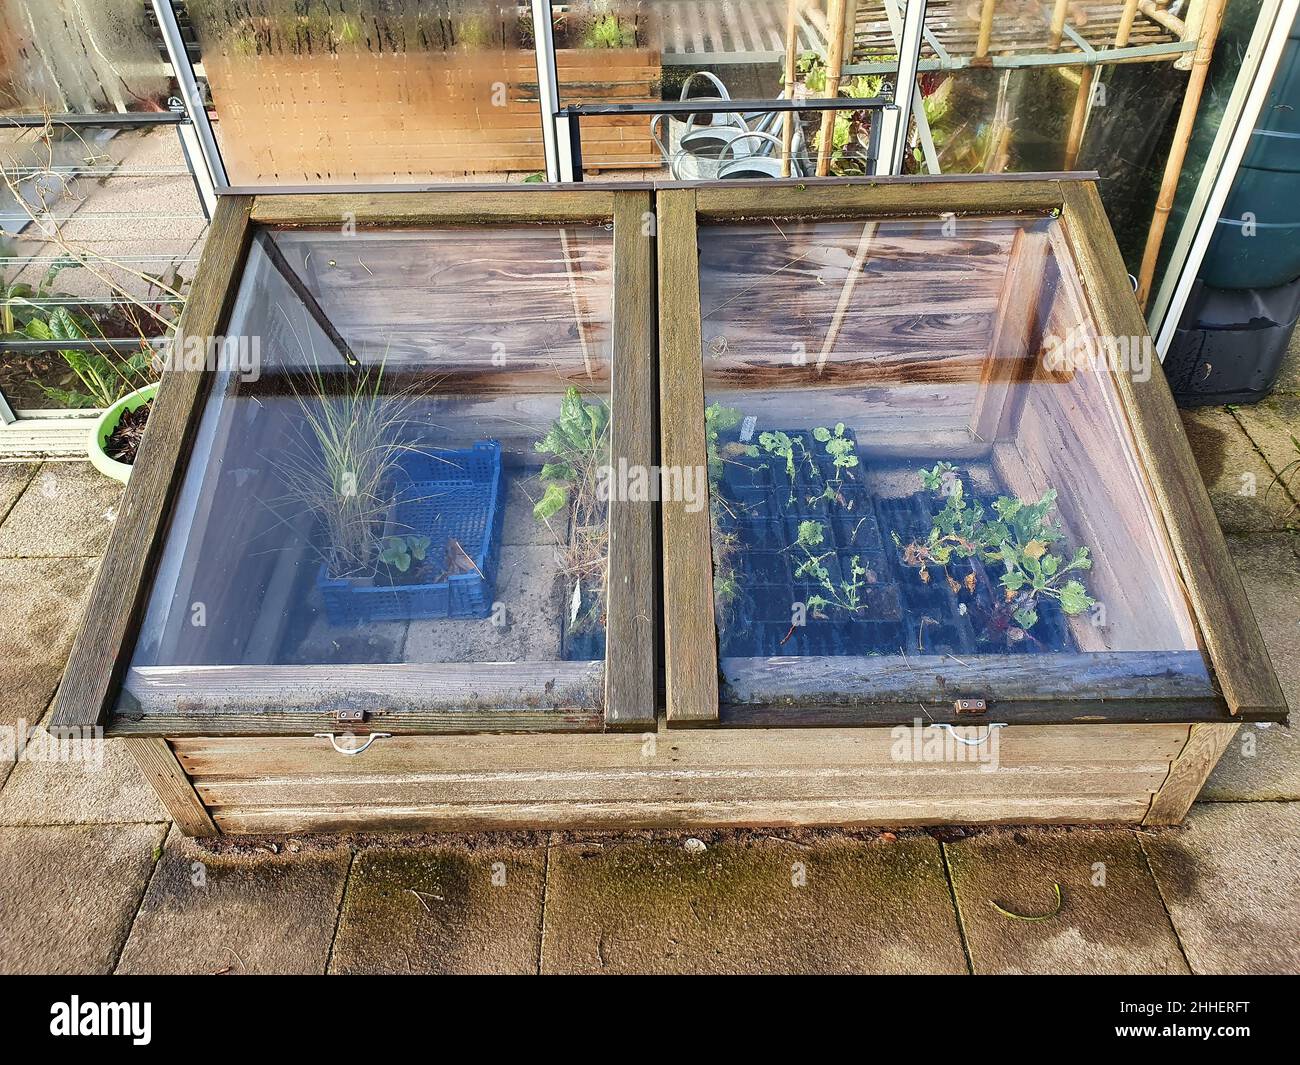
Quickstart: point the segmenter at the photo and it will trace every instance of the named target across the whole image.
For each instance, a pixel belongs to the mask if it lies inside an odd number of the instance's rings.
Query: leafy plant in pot
[[[598,634],[604,623],[604,574],[608,551],[608,529],[605,500],[601,498],[600,486],[601,470],[607,466],[610,413],[604,402],[586,402],[576,388],[568,388],[561,402],[560,411],[543,439],[534,443],[535,452],[548,457],[539,475],[545,489],[533,508],[534,519],[547,525],[568,506],[570,510],[568,536],[555,535],[563,546],[562,565],[571,590],[566,592],[570,622],[567,632],[578,635]]]
[[[317,584],[332,624],[355,625],[363,622],[483,616],[492,603],[489,591],[500,527],[500,444],[484,440],[468,450],[441,449],[414,444],[413,394],[388,389],[382,364],[343,372],[329,381],[317,366],[307,374],[306,387],[291,383],[296,403],[291,440],[275,457],[275,467],[287,493],[274,507],[293,525],[308,513],[314,532],[311,543],[321,562]]]

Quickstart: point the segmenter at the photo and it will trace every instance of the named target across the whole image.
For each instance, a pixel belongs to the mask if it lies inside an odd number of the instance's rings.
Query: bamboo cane
[[[831,0],[828,15],[828,54],[826,76],[825,97],[833,99],[838,96],[843,67],[845,12],[845,0]],[[816,172],[817,176],[827,176],[829,171],[836,113],[833,109],[823,112]]]
[[[793,101],[796,86],[797,40],[797,6],[800,0],[787,0],[785,75],[784,85],[786,98]],[[787,111],[783,117],[781,177],[790,177],[794,126],[794,112]]]
[[[1054,51],[1059,48],[1063,36],[1069,0],[1056,0],[1051,23],[1050,38],[1050,47]]]
[[[1208,74],[1209,65],[1219,30],[1226,0],[1206,0],[1198,42],[1178,122],[1167,161],[1139,273],[1137,297],[1140,307],[1146,307],[1164,234],[1173,206],[1182,169],[1193,130],[1200,100]]]
[[[1123,47],[1127,45],[1138,8],[1138,0],[1126,0],[1116,34],[1115,47]]]
[[[994,19],[996,0],[983,0],[978,37],[975,53],[975,58],[982,58],[987,55],[989,50]]]
[[[1096,66],[1086,66],[1081,73],[1081,81],[1076,99],[1066,146],[1064,169],[1069,170],[1074,168],[1080,150],[1097,70]],[[1116,32],[1113,47],[1119,49],[1128,46],[1139,0],[1126,0]]]

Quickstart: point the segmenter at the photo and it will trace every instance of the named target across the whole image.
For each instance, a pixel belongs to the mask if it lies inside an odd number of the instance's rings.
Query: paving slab
[[[0,558],[34,558],[96,556],[103,554],[120,502],[123,485],[95,471],[87,462],[46,462],[37,472],[0,527]]]
[[[1225,751],[1199,796],[1202,801],[1255,801],[1300,800],[1300,735],[1294,718],[1290,728],[1276,723],[1245,723]]]
[[[0,972],[8,974],[104,974],[112,971],[167,828],[157,825],[32,828],[0,828]]]
[[[1294,464],[1300,461],[1300,451],[1291,437],[1300,438],[1300,397],[1275,394],[1257,404],[1236,406],[1233,412],[1269,464],[1273,472],[1280,475],[1293,474],[1287,479],[1294,489],[1300,487],[1300,474]]]
[[[835,837],[812,846],[785,839],[706,838],[707,850],[688,850],[681,839],[553,846],[548,870],[542,965],[547,973],[965,973],[967,969],[938,845],[930,836],[904,834],[891,842]]]
[[[1293,501],[1281,487],[1270,490],[1276,475],[1232,412],[1222,407],[1208,407],[1180,411],[1183,424],[1219,522],[1226,531],[1272,531],[1286,521]]]
[[[1040,830],[1024,829],[980,834],[945,846],[973,968],[977,974],[1175,974],[1189,971],[1134,831],[1123,829]],[[1013,914],[1046,920],[1022,920],[999,913],[994,904]],[[1061,908],[1051,917],[1056,904],[1054,883],[1061,887]]]
[[[39,467],[39,463],[0,463],[0,524],[4,521],[5,517],[27,486]]]
[[[98,563],[90,558],[16,560],[0,558],[0,630],[3,634],[4,654],[0,656],[0,726],[13,726],[21,719],[33,726],[40,721],[62,675]]]
[[[102,739],[88,743],[49,742],[49,734],[39,727],[29,741],[34,755],[17,763],[0,793],[0,825],[34,825],[151,822],[165,822],[171,819],[122,742]]]
[[[546,847],[470,849],[452,846],[364,850],[357,855],[348,885],[329,971],[336,973],[411,973],[430,974],[469,973],[529,974],[537,970],[546,856]]]
[[[1277,533],[1269,535],[1228,535],[1227,542],[1235,565],[1244,583],[1248,599],[1261,629],[1272,665],[1276,672],[1292,713],[1300,712],[1300,534]]]
[[[1300,329],[1297,329],[1292,335],[1287,352],[1283,360],[1275,386],[1275,393],[1288,393],[1295,394],[1300,393]]]
[[[1184,828],[1141,833],[1141,841],[1192,969],[1197,973],[1300,974],[1300,803],[1250,803],[1198,803],[1192,808]]]
[[[275,844],[279,854],[263,848],[216,853],[172,830],[145,895],[116,971],[120,973],[179,974],[322,974],[325,970],[352,853],[344,845],[305,845],[297,852],[289,851],[287,842]]]

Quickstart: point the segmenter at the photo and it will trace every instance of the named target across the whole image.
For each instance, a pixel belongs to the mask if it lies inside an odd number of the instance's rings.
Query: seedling
[[[836,474],[833,482],[838,485],[843,479],[847,471],[858,466],[859,461],[855,453],[854,440],[846,435],[845,424],[837,423],[833,431],[824,427],[814,428],[812,432],[814,439],[824,444],[826,452],[832,459]]]
[[[817,593],[808,597],[806,607],[816,617],[825,619],[827,608],[837,608],[854,615],[866,609],[861,597],[867,571],[856,554],[849,561],[849,572],[837,587],[824,563],[833,552],[816,552],[826,542],[823,523],[813,520],[799,522],[797,539],[792,547],[801,551],[804,557],[795,567],[794,575],[796,580],[811,578],[825,590],[825,595]]]
[[[1060,524],[1050,521],[1058,496],[1055,489],[1048,489],[1037,502],[1031,503],[1000,495],[989,514],[978,501],[967,502],[962,480],[951,463],[942,462],[919,473],[924,488],[946,495],[945,507],[933,517],[928,538],[903,545],[897,533],[892,534],[906,564],[918,568],[921,581],[929,583],[931,566],[940,569],[951,592],[973,594],[978,580],[974,569],[959,582],[948,572],[954,559],[969,560],[982,565],[1000,561],[1004,570],[998,582],[1002,595],[994,595],[997,606],[988,626],[995,630],[1004,630],[1010,640],[1022,640],[1039,619],[1037,608],[1042,599],[1056,599],[1066,614],[1073,616],[1089,610],[1095,603],[1080,580],[1066,575],[1091,569],[1092,563],[1088,547],[1079,547],[1068,560],[1049,549],[1064,537]]]
[[[806,463],[811,475],[815,477],[818,472],[812,456],[800,437],[792,437],[781,430],[760,433],[759,441],[764,450],[775,457],[784,460],[787,474],[791,482],[788,504],[792,506],[796,500],[794,485],[799,463]]]
[[[384,538],[380,555],[380,561],[402,573],[409,572],[413,561],[419,562],[424,561],[431,542],[431,538],[424,536],[389,536]]]
[[[542,497],[534,506],[534,517],[539,521],[546,521],[568,505],[573,495],[594,492],[599,466],[605,454],[609,417],[608,408],[602,403],[586,403],[576,388],[571,387],[566,391],[559,414],[545,437],[533,445],[537,452],[553,456],[542,468],[539,478],[547,484]]]
[[[710,493],[711,542],[713,559],[715,612],[720,621],[725,621],[730,607],[739,594],[739,583],[731,560],[739,543],[736,534],[724,531],[721,526],[721,512],[727,505],[718,491],[725,463],[736,457],[757,457],[760,451],[755,445],[736,442],[720,443],[720,435],[736,427],[744,419],[740,411],[714,402],[705,408],[706,458]]]

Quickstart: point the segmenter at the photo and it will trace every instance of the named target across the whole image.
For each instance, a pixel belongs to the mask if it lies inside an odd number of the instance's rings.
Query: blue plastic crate
[[[439,583],[404,585],[328,578],[324,565],[316,578],[331,625],[350,626],[379,621],[485,617],[491,613],[504,511],[501,448],[498,440],[480,441],[470,449],[441,451],[430,454],[412,452],[400,460],[393,528],[396,534],[429,536],[431,557],[436,561],[449,539],[455,538],[481,571],[454,575]]]

